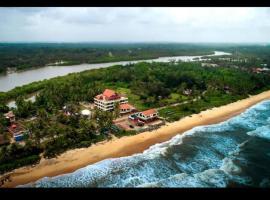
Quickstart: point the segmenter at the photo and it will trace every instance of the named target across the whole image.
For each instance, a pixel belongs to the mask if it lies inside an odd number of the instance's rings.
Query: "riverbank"
[[[267,91],[260,94],[223,106],[207,110],[184,118],[180,120],[166,125],[154,131],[141,133],[133,136],[128,136],[117,139],[117,138],[110,141],[105,141],[87,148],[76,149],[68,151],[56,158],[50,159],[42,159],[40,163],[33,167],[25,167],[15,170],[10,173],[10,182],[6,182],[2,187],[13,187],[35,181],[43,177],[50,177],[72,172],[78,169],[102,160],[109,158],[114,158],[131,155],[136,153],[140,153],[147,149],[154,144],[164,142],[170,139],[174,136],[197,126],[219,123],[239,114],[251,106],[254,105],[263,100],[270,99],[270,91]]]
[[[22,71],[18,71],[15,73],[7,74],[4,76],[0,76],[0,92],[11,92],[14,88],[22,86],[24,87],[31,83],[46,80],[57,77],[62,77],[72,73],[76,73],[88,70],[104,68],[110,67],[116,65],[122,65],[135,64],[141,62],[169,62],[173,59],[180,61],[191,61],[195,58],[200,58],[204,56],[214,56],[227,55],[231,53],[216,51],[214,51],[214,54],[203,55],[185,56],[173,56],[163,57],[151,58],[151,57],[143,59],[124,59],[120,61],[104,62],[93,62],[89,64],[68,65],[56,67],[57,66],[51,66],[39,67],[29,70]]]

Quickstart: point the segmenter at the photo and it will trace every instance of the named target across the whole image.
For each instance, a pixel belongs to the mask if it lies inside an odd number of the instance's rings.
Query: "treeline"
[[[36,164],[40,159],[39,153],[41,152],[39,148],[38,147],[34,145],[28,140],[25,146],[20,145],[16,143],[6,146],[6,145],[0,148],[0,174],[1,174],[19,167],[27,165]]]
[[[0,73],[5,72],[8,67],[15,67],[20,70],[35,67],[41,67],[51,63],[62,61],[60,60],[67,62],[62,65],[67,65],[85,63],[97,63],[130,60],[147,59],[156,58],[162,56],[198,55],[204,55],[213,53],[213,48],[201,45],[189,44],[165,44],[137,43],[133,44],[101,43],[48,43],[0,43]]]

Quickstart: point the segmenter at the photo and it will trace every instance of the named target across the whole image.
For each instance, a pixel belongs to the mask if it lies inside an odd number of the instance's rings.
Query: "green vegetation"
[[[15,146],[10,144],[0,147],[0,173],[27,164],[38,162],[40,153],[49,158],[56,156],[69,149],[89,146],[94,143],[110,138],[109,132],[118,137],[135,134],[136,132],[119,130],[113,126],[112,120],[118,116],[118,112],[105,112],[94,110],[90,120],[79,114],[81,107],[80,102],[85,101],[92,103],[94,97],[106,88],[110,88],[126,95],[131,103],[139,110],[162,107],[159,112],[161,116],[171,122],[209,108],[223,105],[269,89],[270,85],[270,78],[269,73],[255,74],[247,70],[242,70],[221,65],[217,68],[209,67],[201,67],[200,62],[188,63],[184,62],[158,63],[148,63],[142,62],[125,66],[116,65],[112,67],[85,71],[34,83],[5,92],[0,93],[0,134],[5,131],[8,121],[2,116],[8,109],[4,104],[12,98],[16,99],[17,108],[13,110],[17,118],[29,129],[30,133],[25,146]],[[39,91],[35,103],[24,101],[26,95]],[[210,47],[206,47],[192,53],[209,51]],[[74,47],[70,52],[78,51]],[[119,51],[126,50],[123,46]],[[191,90],[190,94],[184,93]],[[112,55],[116,55],[111,49]],[[36,118],[27,120],[32,117]]]
[[[159,115],[168,121],[172,122],[180,119],[186,116],[192,115],[193,114],[197,114],[202,111],[230,103],[240,99],[242,99],[248,97],[244,95],[242,96],[232,96],[228,94],[222,94],[221,92],[215,91],[211,91],[213,92],[208,92],[202,96],[203,97],[197,100],[198,101],[190,102],[185,104],[174,106],[169,106],[165,108],[160,109],[159,111]]]
[[[41,152],[39,148],[28,141],[25,146],[24,146],[14,143],[10,145],[1,147],[0,152],[0,173],[3,173],[14,169],[23,166],[37,163],[40,159],[39,153]]]
[[[54,65],[53,63],[63,61],[65,62],[57,65],[72,65],[84,63],[98,63],[109,62],[124,61],[156,58],[164,56],[198,55],[205,55],[213,53],[213,49],[203,45],[187,44],[143,43],[76,43],[16,43],[18,44],[10,43],[0,43],[0,73],[6,72],[7,68],[17,68],[18,70],[22,70],[37,67],[41,67],[49,64]]]

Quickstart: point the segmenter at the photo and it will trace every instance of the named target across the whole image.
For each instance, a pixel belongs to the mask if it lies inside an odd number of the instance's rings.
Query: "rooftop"
[[[130,109],[131,110],[136,108],[131,105],[127,103],[123,103],[125,104],[120,104],[120,109]]]
[[[150,110],[143,111],[142,114],[146,116],[147,116],[157,113],[156,109],[148,109]]]
[[[91,114],[90,110],[86,109],[84,110],[82,110],[81,113],[82,115],[86,115],[87,116]]]
[[[14,113],[12,112],[14,111],[10,111],[7,113],[3,115],[7,118],[10,118],[15,117]]]
[[[103,93],[96,96],[97,99],[104,100],[110,100],[117,99],[121,98],[121,96],[113,90],[107,89],[105,89]]]
[[[109,89],[105,89],[105,91],[103,93],[104,96],[108,98],[109,98],[113,96],[117,95],[115,91]]]
[[[23,131],[25,130],[23,126],[18,123],[13,123],[9,128],[8,126],[8,131],[14,135],[18,135],[19,134]]]

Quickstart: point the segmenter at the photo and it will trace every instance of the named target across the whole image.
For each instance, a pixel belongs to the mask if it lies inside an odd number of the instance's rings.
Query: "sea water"
[[[219,124],[196,127],[180,135],[175,136],[170,140],[166,142],[154,145],[142,153],[126,157],[111,159],[107,159],[80,169],[72,173],[49,178],[43,178],[33,183],[18,187],[178,187],[242,187],[270,187],[270,101],[263,101],[247,110],[239,115]]]

